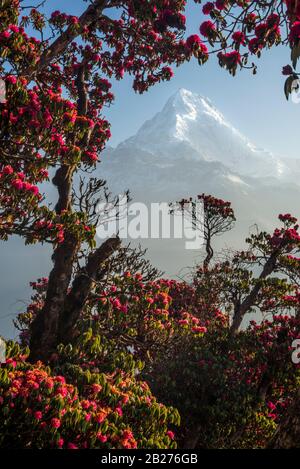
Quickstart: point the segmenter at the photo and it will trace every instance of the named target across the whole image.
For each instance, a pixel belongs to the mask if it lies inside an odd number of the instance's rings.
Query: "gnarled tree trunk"
[[[48,287],[44,306],[42,310],[36,317],[32,324],[31,331],[30,354],[30,361],[40,360],[47,361],[52,353],[55,349],[57,344],[57,328],[60,314],[63,308],[72,275],[74,260],[80,245],[72,236],[67,235],[63,243],[56,248],[53,257],[54,266],[49,276]]]
[[[99,280],[98,272],[102,265],[113,253],[121,244],[121,240],[117,237],[115,238],[111,238],[106,241],[95,251],[90,254],[87,261],[86,266],[83,267],[73,281],[72,288],[67,296],[59,321],[58,332],[59,342],[66,343],[72,342],[73,338],[76,337],[76,324],[80,316],[82,310],[86,302],[93,287],[95,280]]]

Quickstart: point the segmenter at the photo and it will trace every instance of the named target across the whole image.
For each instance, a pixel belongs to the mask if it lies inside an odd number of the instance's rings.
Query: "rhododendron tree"
[[[85,303],[92,280],[88,282],[80,272],[76,284],[78,298],[68,292],[79,251],[83,243],[88,243],[92,250],[85,269],[93,280],[96,266],[105,261],[119,245],[117,238],[96,249],[94,238],[96,228],[87,213],[76,209],[71,202],[75,173],[80,169],[87,169],[95,166],[110,135],[109,124],[105,118],[104,108],[113,101],[111,79],[122,79],[126,73],[133,77],[133,87],[138,92],[145,92],[150,86],[173,77],[172,64],[179,65],[195,56],[201,65],[210,54],[219,51],[219,63],[234,74],[237,66],[245,66],[249,53],[259,55],[262,49],[285,41],[291,46],[294,66],[298,55],[297,22],[297,5],[292,2],[272,2],[266,6],[264,2],[211,2],[203,6],[203,14],[211,17],[201,23],[198,34],[185,37],[187,19],[185,15],[186,0],[158,0],[154,2],[98,0],[81,6],[84,10],[79,17],[54,10],[48,19],[40,7],[29,9],[17,0],[2,0],[0,7],[0,44],[1,48],[0,73],[6,84],[6,99],[1,104],[1,159],[0,176],[1,192],[0,235],[5,240],[10,234],[20,234],[29,242],[49,242],[54,246],[53,262],[43,314],[33,326],[31,350],[31,359],[42,358],[47,359],[58,343],[58,325],[63,315],[71,328],[75,325],[79,310]],[[58,199],[54,211],[38,188],[40,183],[47,180],[50,168],[57,168],[53,182],[58,192]],[[288,35],[282,38],[280,27],[288,26]]]
[[[253,322],[231,342],[229,336],[229,325],[219,312],[211,310],[210,319],[206,321],[207,332],[201,337],[194,336],[192,340],[188,337],[184,337],[155,361],[151,369],[144,369],[145,375],[156,395],[167,404],[176,406],[181,414],[182,423],[177,435],[181,447],[188,448],[263,448],[273,445],[272,441],[281,424],[285,420],[287,412],[298,391],[299,381],[299,368],[291,362],[291,343],[294,337],[299,337],[299,319],[274,313],[273,319],[264,321],[260,324]],[[298,441],[295,437],[292,444],[285,438],[286,447],[297,446]]]
[[[212,241],[215,236],[220,236],[233,228],[235,220],[235,215],[230,203],[221,199],[216,198],[211,195],[202,194],[197,196],[197,199],[190,198],[188,199],[183,199],[178,202],[170,204],[171,209],[171,213],[181,212],[190,222],[194,230],[199,231],[202,236],[205,246],[206,256],[203,262],[204,269],[207,269],[214,255],[212,244]],[[200,203],[202,208],[198,210]]]
[[[298,407],[299,368],[291,361],[291,346],[294,339],[299,338],[299,238],[297,220],[289,214],[278,216],[284,226],[271,234],[260,232],[248,239],[249,251],[235,253],[222,263],[216,262],[207,267],[202,265],[196,270],[193,284],[180,287],[178,293],[171,292],[173,311],[184,309],[197,318],[206,331],[203,337],[181,336],[177,342],[169,344],[163,355],[157,357],[151,371],[145,370],[146,375],[157,395],[167,403],[177,406],[182,417],[181,432],[178,436],[183,447],[225,447],[247,448],[272,446],[283,447],[297,446],[299,437],[298,421],[288,409]],[[252,322],[240,330],[241,323],[246,314],[256,311],[265,317],[261,324]],[[286,421],[294,422],[292,429],[288,429]]]
[[[216,53],[218,57],[220,66],[228,70],[234,76],[238,68],[250,68],[255,74],[257,66],[254,61],[256,57],[260,57],[264,49],[268,49],[282,44],[288,46],[291,50],[291,59],[292,65],[283,66],[283,74],[289,76],[286,82],[285,91],[287,98],[293,88],[293,81],[299,76],[295,71],[300,54],[299,43],[299,34],[300,28],[298,3],[294,0],[274,1],[266,3],[262,1],[239,1],[218,0],[205,3],[202,8],[203,14],[209,18],[204,20],[200,26],[200,39],[209,44],[208,55]]]
[[[243,320],[247,314],[259,310],[262,314],[267,315],[275,308],[282,312],[289,310],[295,315],[299,314],[299,253],[300,245],[299,229],[297,219],[288,214],[278,216],[283,225],[271,234],[264,232],[258,232],[246,240],[248,245],[247,250],[227,255],[227,260],[215,262],[210,266],[209,270],[204,266],[197,267],[194,277],[194,285],[204,305],[212,305],[217,309],[222,309],[232,317],[231,334],[236,334],[239,330]]]
[[[192,283],[156,279],[158,272],[141,259],[141,253],[125,250],[117,236],[98,246],[95,239],[96,227],[106,218],[96,210],[99,200],[108,200],[105,183],[89,176],[100,161],[102,152],[111,135],[109,122],[105,119],[105,108],[113,102],[112,83],[130,74],[135,92],[144,93],[151,86],[173,78],[173,67],[195,58],[201,66],[216,52],[221,66],[234,75],[239,68],[257,69],[249,59],[278,44],[286,44],[291,48],[292,64],[282,68],[287,78],[285,90],[287,98],[294,85],[299,48],[300,12],[296,1],[253,2],[218,0],[200,5],[200,0],[191,0],[207,18],[199,18],[199,30],[187,35],[186,0],[99,0],[83,2],[81,16],[55,11],[45,16],[43,6],[27,7],[20,0],[0,0],[0,77],[5,85],[5,96],[0,103],[0,239],[7,240],[10,235],[21,235],[27,243],[51,243],[53,267],[48,277],[34,284],[35,293],[26,313],[18,318],[22,344],[30,344],[30,350],[23,353],[16,347],[9,348],[8,360],[0,368],[1,447],[10,446],[12,434],[17,447],[88,448],[92,447],[129,448],[144,447],[167,448],[175,446],[174,438],[184,445],[212,447],[263,447],[273,438],[276,427],[286,429],[281,417],[288,406],[297,406],[295,370],[290,363],[283,371],[289,352],[289,341],[298,335],[299,305],[299,226],[290,214],[280,216],[283,226],[272,234],[260,233],[249,238],[249,252],[236,254],[227,264],[214,264],[211,238],[231,228],[235,218],[230,204],[210,196],[199,196],[206,209],[205,228],[207,257]],[[272,315],[273,320],[239,330],[245,315],[256,308]],[[178,406],[184,419],[181,433],[176,437],[177,411],[157,403],[144,381],[146,377],[163,402]],[[54,208],[40,184],[49,182],[50,176],[58,192]],[[206,431],[203,422],[205,414],[211,416]],[[257,265],[261,270],[258,278],[253,273]],[[79,182],[78,171],[88,176]]]
[[[235,261],[245,263],[252,276],[252,270],[255,266],[260,269],[259,277],[252,280],[252,286],[245,295],[241,290],[235,303],[234,314],[230,333],[235,334],[238,330],[246,313],[250,311],[256,306],[260,306],[263,310],[267,310],[276,305],[276,291],[281,292],[281,297],[283,296],[285,307],[285,301],[289,299],[287,294],[289,290],[295,293],[297,299],[297,291],[299,287],[299,264],[297,260],[300,250],[300,239],[299,226],[296,219],[289,214],[278,216],[284,227],[277,229],[271,234],[264,232],[252,235],[247,241],[249,245],[249,251],[241,255],[239,259],[235,259]],[[274,276],[279,273],[285,274],[288,280],[292,280],[292,285],[286,285],[285,280]],[[298,308],[297,301],[293,304]]]
[[[45,241],[52,243],[54,248],[53,260],[54,266],[49,278],[44,312],[32,326],[31,345],[31,357],[47,359],[58,343],[58,324],[62,322],[73,328],[101,263],[105,261],[120,244],[118,239],[111,239],[97,249],[94,242],[95,228],[87,213],[75,209],[72,202],[73,176],[80,169],[93,168],[110,135],[109,126],[103,115],[103,107],[112,103],[111,78],[122,79],[126,71],[134,77],[134,90],[142,92],[157,82],[170,79],[173,73],[170,66],[173,62],[180,64],[192,54],[180,36],[185,27],[185,17],[181,14],[185,1],[171,1],[166,9],[165,1],[158,1],[155,7],[147,2],[113,2],[101,0],[83,6],[85,10],[79,18],[56,11],[47,19],[40,9],[25,10],[19,1],[12,0],[1,2],[1,52],[0,71],[6,83],[6,102],[1,104],[1,236],[4,240],[11,234],[21,234],[28,242]],[[48,179],[48,169],[57,167],[53,182],[58,192],[58,199],[54,211],[44,199],[36,184]],[[88,243],[91,249],[89,259],[75,280],[76,297],[68,290],[82,243]],[[118,19],[110,15],[111,9],[120,7]],[[87,281],[86,272],[91,280]]]
[[[73,343],[73,351],[77,348],[81,364],[84,357],[82,347],[86,343],[82,340],[83,336],[88,337],[87,343],[93,348],[92,344],[98,344],[95,349],[96,354],[93,358],[94,365],[101,369],[109,367],[113,369],[117,367],[126,368],[126,363],[119,365],[120,356],[128,358],[128,350],[135,359],[143,362],[152,361],[157,354],[168,348],[170,344],[177,341],[178,337],[185,336],[203,335],[206,331],[204,318],[196,317],[200,308],[195,309],[193,299],[188,305],[187,298],[189,293],[194,290],[184,283],[162,279],[154,281],[148,280],[140,273],[134,274],[127,271],[121,276],[115,275],[104,282],[100,282],[91,293],[86,306],[77,323],[77,336]],[[47,289],[47,279],[40,279],[32,284],[34,294],[26,312],[20,314],[15,323],[20,332],[21,345],[26,346],[30,344],[31,326],[36,317],[42,313]],[[67,360],[67,356],[61,358],[62,350],[68,350],[69,345],[61,346],[59,356],[55,352],[51,358],[56,362]],[[179,296],[183,296],[183,305],[179,299]],[[70,361],[74,363],[75,357]]]
[[[298,393],[292,403],[289,407],[287,414],[278,428],[269,446],[276,449],[297,449],[300,436],[299,417],[299,389]]]
[[[55,434],[54,447],[61,444],[68,448],[69,443],[78,447],[122,447],[122,429],[134,436],[130,443],[139,447],[171,447],[173,433],[177,444],[184,448],[258,448],[296,445],[297,425],[292,440],[286,422],[298,400],[299,367],[291,360],[292,344],[300,335],[298,269],[293,265],[297,262],[296,219],[290,215],[280,215],[284,227],[275,231],[277,238],[290,240],[283,246],[272,276],[263,282],[253,274],[253,264],[258,262],[259,252],[263,253],[261,261],[266,263],[274,242],[274,234],[260,233],[251,238],[252,251],[236,253],[223,264],[218,262],[196,270],[193,282],[189,283],[163,279],[151,280],[141,274],[127,271],[120,273],[112,272],[106,279],[96,283],[78,320],[72,344],[60,345],[51,357],[54,383],[57,376],[63,376],[70,389],[79,394],[79,408],[82,418],[78,417],[77,440],[67,420],[51,410],[47,415],[36,399],[27,418],[27,401],[17,408],[20,419],[30,425],[45,421],[37,444],[44,448],[46,435]],[[130,394],[132,400],[145,379],[150,385],[152,391],[167,408],[149,414],[157,424],[162,414],[170,416],[171,430],[163,426],[162,435],[150,440],[137,438],[133,420],[130,425],[126,422],[127,399],[121,402],[116,389],[126,376],[135,387]],[[19,315],[18,322],[23,345],[30,343],[31,323],[43,312],[48,280],[44,278],[32,284],[35,292],[26,313]],[[256,286],[260,286],[253,307],[266,316],[261,323],[252,321],[232,336],[232,328],[238,292],[247,299]],[[81,399],[90,400],[94,388],[100,393],[100,415],[107,411],[107,401],[115,403],[114,412],[110,416],[117,414],[122,419],[95,430],[93,416],[96,411],[81,409]],[[6,365],[2,366],[3,377],[13,368],[21,366],[14,356],[20,354],[16,348],[9,356]],[[4,379],[4,403],[11,394],[17,399],[15,382]],[[15,431],[14,405],[11,419],[5,423],[4,433]],[[34,370],[38,375],[43,365],[29,365],[24,356],[21,369]],[[172,409],[177,408],[182,416],[180,429],[173,427],[178,421],[178,416]],[[109,385],[105,399],[101,394],[107,381]],[[25,444],[20,433],[20,445]],[[49,401],[46,409],[53,409]],[[133,408],[139,409],[133,399]],[[99,403],[94,396],[94,406]],[[208,288],[209,281],[215,288]]]
[[[285,420],[297,397],[299,378],[299,366],[293,364],[291,357],[293,341],[300,335],[299,308],[299,269],[294,266],[297,262],[296,219],[288,214],[279,216],[284,228],[274,231],[285,239],[292,232],[293,244],[283,244],[273,273],[264,279],[255,276],[255,268],[261,255],[262,271],[272,251],[269,242],[274,239],[273,234],[259,233],[249,240],[251,250],[234,254],[223,263],[213,261],[209,267],[199,267],[194,274],[193,282],[188,283],[171,280],[147,280],[142,274],[125,271],[121,275],[113,273],[106,281],[96,285],[77,324],[78,332],[72,346],[59,346],[52,358],[52,366],[73,383],[79,371],[88,373],[121,370],[125,373],[133,373],[148,382],[160,401],[179,410],[182,422],[179,430],[175,431],[176,440],[181,448],[261,448],[278,444],[277,433],[289,444],[280,429],[286,429]],[[36,291],[27,312],[19,317],[18,325],[22,332],[21,339],[24,345],[30,341],[30,326],[35,316],[41,313],[47,287],[47,279],[42,279],[32,285]],[[265,317],[260,324],[252,321],[232,334],[233,323],[237,309],[250,295],[254,299],[253,290],[257,295],[244,314],[250,313],[254,308]]]

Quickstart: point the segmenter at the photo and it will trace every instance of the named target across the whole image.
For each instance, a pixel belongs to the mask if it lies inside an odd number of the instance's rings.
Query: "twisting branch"
[[[34,361],[38,359],[48,360],[57,345],[58,329],[59,319],[63,311],[69,285],[72,277],[74,264],[81,244],[77,237],[71,233],[66,232],[64,241],[55,249],[52,259],[54,265],[49,277],[48,289],[43,310],[35,319],[32,325],[31,344],[30,343],[31,353],[30,359]],[[63,164],[56,172],[52,182],[57,187],[58,193],[58,200],[55,209],[58,214],[65,210],[71,210],[72,196],[73,177],[76,166],[73,164]],[[87,91],[84,82],[84,65],[79,70],[76,82],[78,94],[78,115],[86,115],[87,111]]]
[[[279,425],[272,440],[267,448],[274,449],[295,449],[299,448],[300,434],[300,391],[299,389],[292,403],[289,407],[287,414],[283,420]]]
[[[57,204],[55,208],[56,212],[59,213],[64,210],[69,210],[71,204],[73,176],[75,169],[74,165],[63,164],[57,171],[52,181],[57,188],[59,196]],[[85,73],[85,67],[83,63],[78,72],[77,79],[75,80],[75,84],[77,88],[78,97],[77,104],[77,112],[79,116],[86,116],[88,109],[88,95],[86,86],[84,81]],[[90,133],[89,135],[85,140],[81,142],[81,148],[85,147],[88,143],[90,137]]]
[[[86,266],[83,267],[75,278],[70,291],[66,299],[63,311],[60,318],[59,327],[59,338],[62,343],[66,343],[71,342],[76,335],[76,323],[87,300],[92,289],[94,283],[99,276],[98,272],[102,264],[120,247],[121,243],[120,239],[117,237],[115,238],[111,238],[106,241],[97,249],[89,255]]]
[[[80,176],[79,183],[73,187],[72,200],[72,206],[77,210],[86,214],[86,217],[89,223],[95,226],[99,226],[109,222],[109,221],[118,219],[122,216],[124,216],[124,209],[120,208],[120,196],[114,196],[109,190],[106,185],[106,181],[93,177],[85,181],[85,179]],[[127,191],[122,195],[128,201],[130,201],[129,192]]]
[[[36,317],[32,324],[31,330],[30,353],[30,359],[33,363],[37,360],[48,360],[52,352],[55,350],[57,342],[57,327],[60,313],[63,306],[72,274],[74,261],[78,250],[80,246],[79,242],[75,240],[73,236],[67,235],[63,243],[57,247],[52,257],[54,265],[49,277],[47,293],[44,306],[41,312]]]
[[[40,60],[33,68],[31,67],[23,71],[22,76],[29,77],[40,72],[50,64],[54,59],[59,57],[64,53],[71,42],[87,27],[100,18],[103,11],[107,4],[107,0],[95,0],[84,12],[79,18],[79,22],[76,28],[72,24],[48,47],[41,56]]]

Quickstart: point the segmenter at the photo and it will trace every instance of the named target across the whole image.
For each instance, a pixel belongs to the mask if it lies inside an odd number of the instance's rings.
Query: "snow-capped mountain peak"
[[[225,165],[232,170],[246,176],[280,178],[285,177],[289,171],[284,162],[267,151],[258,148],[235,128],[212,103],[209,99],[185,89],[180,89],[169,99],[161,111],[156,114],[153,118],[145,122],[136,135],[127,140],[121,144],[121,148],[132,147],[154,155],[162,160],[184,159],[202,161],[218,161]]]
[[[216,120],[220,124],[227,125],[223,115],[214,107],[209,98],[204,97],[200,95],[195,94],[188,90],[181,88],[177,93],[170,98],[165,107],[166,110],[169,110],[169,106],[173,108],[178,118],[177,125],[178,123],[177,131],[180,133],[182,121],[187,120],[194,121],[198,119],[203,115],[211,118]]]
[[[223,116],[212,104],[210,100],[200,95],[195,94],[188,90],[181,88],[172,96],[168,100],[161,112],[157,113],[152,119],[145,122],[136,135],[127,141],[145,150],[149,151],[149,143],[153,150],[164,154],[164,147],[179,142],[186,142],[193,146],[197,149],[197,143],[191,139],[190,131],[193,126],[201,121],[210,119],[220,125],[228,125]]]
[[[193,93],[187,90],[181,89],[167,101],[161,111],[143,125],[136,135],[125,141],[116,148],[108,148],[99,168],[99,177],[106,179],[109,189],[115,194],[119,194],[128,189],[134,202],[145,202],[151,212],[150,202],[169,202],[203,193],[209,194],[231,201],[238,220],[234,231],[228,234],[229,246],[240,247],[240,240],[249,234],[249,227],[257,224],[263,229],[270,230],[274,228],[279,213],[292,213],[299,216],[298,201],[300,197],[300,177],[299,162],[286,161],[258,148],[237,130],[231,124],[213,104],[208,98]],[[191,265],[187,257],[187,251],[180,245],[179,240],[150,240],[136,240],[142,243],[143,247],[149,247],[150,259],[163,270],[175,272],[183,265]]]

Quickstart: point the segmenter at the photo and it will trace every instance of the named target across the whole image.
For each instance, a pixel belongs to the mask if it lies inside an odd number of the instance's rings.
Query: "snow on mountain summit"
[[[194,121],[198,120],[200,116],[209,116],[214,119],[220,124],[227,125],[227,124],[222,114],[214,107],[209,98],[206,98],[199,95],[194,94],[186,89],[181,89],[174,96],[170,98],[169,102],[167,103],[166,108],[169,106],[173,106],[176,112],[177,120],[177,125],[178,139],[186,128],[188,121]]]
[[[153,118],[145,122],[136,135],[130,138],[121,144],[121,148],[132,147],[165,159],[192,159],[208,161],[218,161],[225,165],[232,170],[246,176],[280,178],[286,176],[289,172],[288,168],[283,161],[266,151],[259,149],[254,145],[225,119],[221,112],[215,107],[209,99],[182,88],[170,98],[161,111],[156,114]]]
[[[162,110],[151,119],[144,123],[136,135],[126,140],[115,148],[107,148],[102,159],[102,163],[99,167],[99,177],[106,180],[110,191],[114,194],[121,194],[128,189],[133,202],[142,202],[148,205],[154,202],[169,202],[203,193],[210,194],[232,202],[238,222],[232,232],[228,233],[228,238],[221,238],[223,247],[225,242],[236,249],[245,247],[239,243],[251,232],[251,227],[258,226],[264,230],[273,230],[279,213],[292,213],[299,216],[298,202],[300,197],[300,173],[297,162],[291,162],[277,158],[266,151],[259,149],[237,130],[229,122],[208,98],[193,93],[187,90],[181,89],[167,101]],[[155,265],[168,272],[177,272],[182,265],[191,265],[198,254],[186,250],[180,240],[139,239],[135,242],[149,249],[149,257]]]
[[[123,143],[137,146],[148,151],[150,149],[164,153],[164,149],[168,151],[169,145],[183,141],[190,143],[190,128],[195,122],[199,122],[200,118],[206,116],[214,119],[221,124],[226,125],[225,119],[222,115],[211,103],[209,99],[193,93],[185,89],[181,88],[178,92],[169,99],[161,112],[157,113],[152,119],[145,122],[140,129],[137,134]]]

